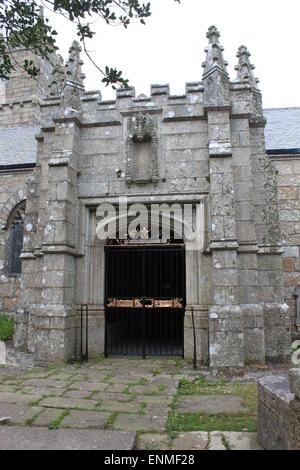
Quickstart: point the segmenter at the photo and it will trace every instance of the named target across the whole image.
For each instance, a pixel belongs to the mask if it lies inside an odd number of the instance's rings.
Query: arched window
[[[22,261],[20,257],[23,246],[24,225],[25,209],[26,201],[22,201],[21,203],[16,206],[10,214],[7,226],[8,230],[8,236],[7,243],[8,241],[7,252],[7,273],[12,276],[17,276],[21,274],[22,266]]]

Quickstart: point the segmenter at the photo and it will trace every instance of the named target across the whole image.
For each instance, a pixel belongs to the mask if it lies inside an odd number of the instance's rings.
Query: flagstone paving
[[[22,426],[28,435],[38,435],[34,429],[39,428],[47,435],[46,430],[70,430],[112,432],[128,432],[130,436],[135,435],[135,449],[160,449],[194,450],[207,449],[259,449],[256,432],[256,377],[261,375],[261,369],[244,371],[218,371],[205,368],[195,371],[184,361],[155,359],[149,360],[120,358],[108,359],[101,358],[86,364],[63,365],[46,368],[0,368],[0,427],[2,434],[16,426]]]

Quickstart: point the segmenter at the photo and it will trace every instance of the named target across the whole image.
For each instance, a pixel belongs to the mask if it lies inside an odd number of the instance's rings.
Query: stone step
[[[49,430],[46,428],[22,427],[6,427],[0,427],[0,450],[123,450],[132,450],[134,446],[135,436],[135,432],[123,432],[103,430],[83,430],[67,429]]]

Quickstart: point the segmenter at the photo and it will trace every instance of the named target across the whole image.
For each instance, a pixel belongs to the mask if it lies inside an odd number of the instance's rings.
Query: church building
[[[15,51],[16,56],[35,60],[41,70],[35,80],[17,68],[8,82],[0,84],[0,312],[15,315],[15,346],[32,352],[38,364],[77,360],[87,349],[90,358],[106,355],[182,357],[217,367],[241,367],[247,364],[264,364],[266,360],[285,360],[290,357],[291,343],[300,331],[300,108],[263,110],[261,96],[247,47],[238,48],[235,80],[230,79],[218,30],[212,27],[208,30],[202,81],[186,84],[185,95],[171,95],[169,85],[151,85],[150,96],[136,95],[133,87],[117,89],[114,101],[102,101],[101,91],[85,91],[79,43],[73,41],[66,64],[58,54],[49,62],[35,57],[27,50]],[[98,235],[109,210],[116,211],[105,237]],[[132,228],[137,212],[145,209],[148,219]],[[169,207],[170,233],[165,233],[162,221]],[[154,224],[147,225],[154,208],[162,211]],[[190,214],[179,221],[178,212],[186,212]]]

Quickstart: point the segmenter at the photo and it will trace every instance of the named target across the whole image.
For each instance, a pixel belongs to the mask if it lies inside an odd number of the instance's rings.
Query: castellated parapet
[[[209,358],[211,366],[242,366],[249,363],[264,363],[266,358],[286,358],[290,352],[290,320],[283,293],[276,173],[265,152],[264,125],[261,98],[246,47],[241,47],[238,52],[237,79],[230,82],[217,29],[213,27],[209,30],[202,82],[186,83],[186,93],[181,96],[171,96],[169,85],[151,85],[151,96],[136,96],[134,88],[118,89],[115,101],[103,101],[99,91],[85,92],[78,45],[75,41],[70,50],[70,57],[66,67],[59,61],[50,81],[48,95],[39,101],[41,131],[37,137],[38,145],[37,165],[28,184],[24,242],[21,305],[17,318],[15,345],[29,349],[41,364],[78,358],[79,338],[79,311],[82,304],[89,305],[89,356],[97,356],[105,351],[105,267],[104,246],[96,237],[96,210],[100,203],[118,204],[119,196],[127,196],[129,203],[197,203],[202,207],[201,237],[204,243],[195,251],[186,253],[186,304],[184,324],[184,356],[191,359],[194,349],[192,311],[196,334],[197,360],[204,362]]]

